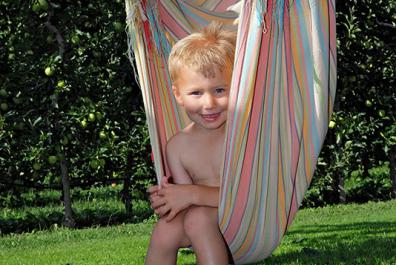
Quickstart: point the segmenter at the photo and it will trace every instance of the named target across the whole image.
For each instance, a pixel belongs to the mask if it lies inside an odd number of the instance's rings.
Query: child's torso
[[[181,155],[181,162],[191,177],[194,184],[210,186],[220,186],[220,171],[223,160],[224,133],[214,136],[208,137],[204,136],[200,137],[191,137],[188,141],[185,148],[184,147],[185,154]]]

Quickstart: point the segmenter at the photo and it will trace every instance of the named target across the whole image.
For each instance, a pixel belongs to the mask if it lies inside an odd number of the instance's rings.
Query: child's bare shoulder
[[[180,131],[170,138],[167,143],[166,148],[168,152],[177,152],[186,148],[191,142],[192,132],[188,125],[186,128]]]

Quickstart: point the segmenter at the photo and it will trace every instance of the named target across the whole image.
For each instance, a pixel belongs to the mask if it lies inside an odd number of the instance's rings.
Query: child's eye
[[[225,88],[216,88],[215,92],[218,94],[224,93],[226,91]]]
[[[190,92],[190,95],[199,95],[202,93],[199,91],[194,91]]]

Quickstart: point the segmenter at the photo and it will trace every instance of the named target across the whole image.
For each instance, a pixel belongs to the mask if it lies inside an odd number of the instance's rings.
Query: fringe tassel
[[[126,16],[126,27],[127,33],[128,55],[129,59],[134,72],[135,80],[137,84],[140,84],[139,79],[137,72],[135,68],[135,63],[134,50],[136,47],[136,36],[142,31],[142,27],[143,21],[147,20],[143,12],[141,4],[139,0],[125,0]]]
[[[157,1],[149,1],[152,3],[151,5],[146,7],[148,9],[146,10],[148,19],[151,26],[150,28],[152,36],[153,37],[156,48],[157,51],[160,52],[165,51],[165,53],[166,57],[169,52],[170,54],[171,47],[164,33],[165,31],[160,24],[159,14],[158,9],[158,5]]]
[[[256,12],[257,18],[260,23],[260,25],[263,29],[264,34],[265,33],[267,32],[267,28],[266,23],[265,16],[267,12],[267,1],[269,0],[257,0],[256,5]]]
[[[160,52],[165,51],[165,55],[170,52],[171,46],[165,35],[160,23],[158,11],[158,5],[157,1],[147,0],[126,0],[126,10],[127,16],[126,20],[128,28],[128,43],[130,47],[134,47],[136,44],[136,40],[134,36],[137,34],[144,35],[146,39],[146,44],[149,49],[156,48],[154,49],[162,55],[164,55]]]

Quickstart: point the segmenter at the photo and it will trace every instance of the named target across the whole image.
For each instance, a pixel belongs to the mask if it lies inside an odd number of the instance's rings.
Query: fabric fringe
[[[263,32],[266,33],[267,31],[267,27],[266,23],[265,16],[267,12],[267,1],[269,0],[257,0],[256,7],[256,15],[259,22],[259,25],[263,28]]]
[[[135,61],[134,50],[136,47],[136,37],[142,30],[142,21],[147,20],[142,11],[141,4],[139,0],[125,0],[126,8],[126,25],[127,35],[128,57],[134,72],[135,80],[138,85],[140,84],[134,61]]]

